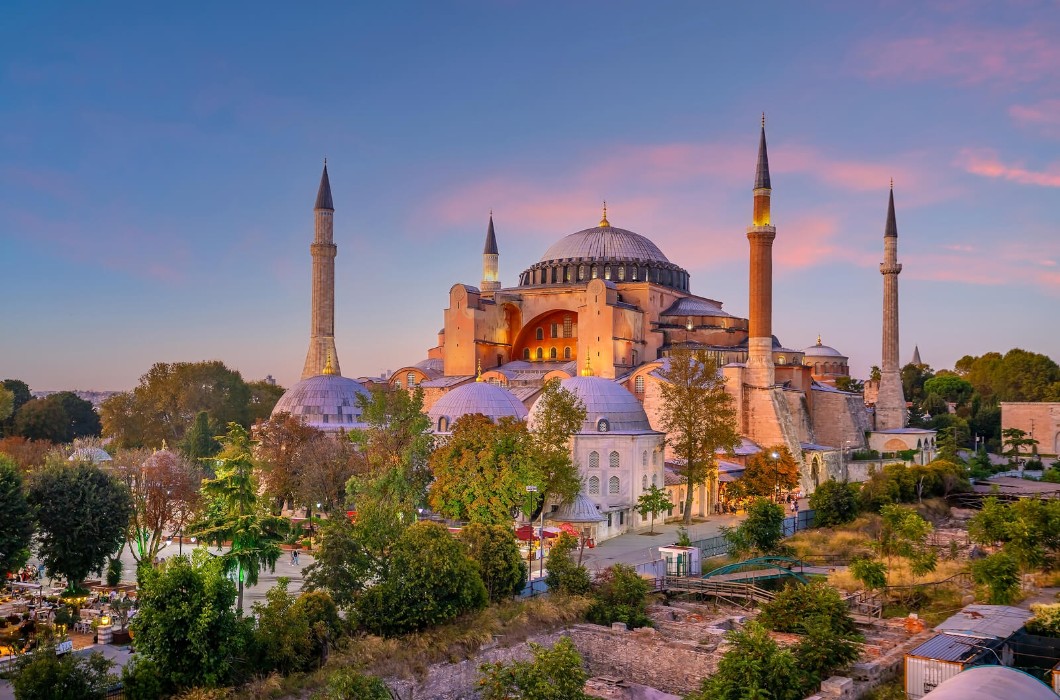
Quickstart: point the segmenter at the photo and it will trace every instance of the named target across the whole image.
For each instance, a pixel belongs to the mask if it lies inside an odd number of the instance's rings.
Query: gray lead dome
[[[539,260],[543,263],[571,259],[584,259],[590,261],[628,260],[642,262],[670,262],[658,247],[649,239],[635,232],[608,226],[591,228],[571,234],[552,245]]]
[[[361,409],[357,397],[368,394],[367,390],[357,381],[335,374],[322,374],[304,379],[295,384],[282,395],[273,410],[272,417],[287,413],[301,420],[305,424],[318,429],[328,431],[347,430],[361,426]]]

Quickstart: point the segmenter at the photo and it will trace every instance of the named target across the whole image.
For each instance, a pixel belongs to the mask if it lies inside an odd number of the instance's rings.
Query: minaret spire
[[[755,181],[753,192],[753,224],[746,229],[750,248],[748,342],[747,383],[756,387],[767,387],[775,384],[775,373],[772,350],[771,316],[772,312],[772,245],[776,235],[776,229],[771,223],[770,204],[771,190],[763,113]]]
[[[883,308],[881,377],[875,413],[877,430],[886,430],[906,427],[906,406],[899,364],[899,310],[898,277],[903,267],[897,260],[897,246],[898,238],[894,202],[893,182],[892,180],[884,236],[884,260],[880,265],[880,272],[883,277]]]
[[[340,375],[339,361],[334,338],[334,260],[337,254],[337,248],[333,241],[333,224],[334,208],[329,177],[325,160],[314,208],[314,240],[310,247],[312,259],[312,294],[310,343],[301,377],[303,379],[325,373]]]
[[[482,292],[492,293],[501,288],[499,280],[499,252],[494,228],[493,213],[491,209],[490,213],[483,254],[483,276],[481,287]]]

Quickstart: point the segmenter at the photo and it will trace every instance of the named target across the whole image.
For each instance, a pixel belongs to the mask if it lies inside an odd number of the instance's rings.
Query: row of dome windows
[[[846,363],[813,363],[813,372],[816,374],[847,374],[849,370]]]
[[[686,290],[688,286],[688,273],[674,270],[651,268],[645,266],[623,265],[616,266],[606,265],[602,267],[602,275],[605,280],[630,281],[650,281]],[[552,266],[533,269],[524,272],[520,281],[521,285],[540,284],[572,283],[576,274],[578,282],[601,277],[601,269],[598,265],[582,265],[575,266]]]
[[[588,480],[588,491],[589,495],[600,495],[601,481],[599,477],[595,476],[591,476]],[[615,495],[619,494],[621,489],[621,484],[618,476],[613,476],[608,479],[608,495]],[[642,478],[642,490],[648,490],[649,478],[645,474]],[[652,474],[650,482],[652,486],[657,486],[657,476]]]
[[[589,453],[588,458],[588,468],[592,469],[596,469],[600,467],[600,453],[594,450]],[[620,455],[618,451],[611,451],[608,456],[609,468],[620,468]],[[642,451],[642,466],[648,467],[648,451]],[[658,462],[658,452],[653,450],[651,460],[652,465],[656,466]],[[605,427],[601,432],[607,432]],[[601,419],[604,423],[607,419]]]

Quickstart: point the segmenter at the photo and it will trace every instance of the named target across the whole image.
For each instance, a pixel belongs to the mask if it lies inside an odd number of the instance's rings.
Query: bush
[[[1033,604],[1029,607],[1033,615],[1026,625],[1027,631],[1033,634],[1052,637],[1060,637],[1060,604]]]
[[[818,486],[810,497],[809,502],[810,506],[814,511],[814,527],[831,527],[841,525],[853,521],[859,513],[858,490],[856,485],[845,482],[840,482],[833,480],[828,480]]]
[[[363,674],[349,668],[343,668],[330,675],[327,680],[324,690],[316,693],[312,696],[312,700],[391,700],[391,695],[384,682],[377,677]]]
[[[479,668],[484,677],[479,681],[483,700],[510,700],[516,698],[520,700],[589,700],[583,689],[588,676],[582,666],[582,660],[573,643],[567,637],[563,637],[550,649],[530,642],[533,659],[529,661],[518,661],[511,664],[484,664]]]
[[[689,694],[685,700],[746,700],[750,699],[799,700],[804,697],[796,680],[798,674],[795,657],[791,651],[781,648],[769,635],[765,627],[756,621],[750,621],[743,630],[731,631],[726,636],[730,648],[722,657],[714,674],[703,680],[700,691]]]
[[[775,599],[763,606],[759,621],[770,629],[781,632],[804,634],[808,632],[808,621],[813,620],[814,626],[822,622],[830,629],[842,637],[854,639],[860,638],[854,620],[850,615],[846,604],[841,598],[837,590],[823,581],[817,580],[809,584],[791,584],[777,594]]]
[[[458,537],[466,546],[470,557],[478,564],[480,574],[491,602],[513,597],[521,591],[526,581],[527,571],[511,526],[490,526],[477,523],[472,523],[462,529]]]
[[[163,696],[163,684],[162,677],[156,664],[149,658],[140,655],[132,657],[122,670],[122,681],[124,697],[128,700],[157,700]]]
[[[870,590],[875,590],[885,588],[887,581],[887,565],[876,559],[866,558],[862,557],[851,562],[849,569],[852,576]]]
[[[985,586],[988,592],[988,603],[996,605],[1007,605],[1015,601],[1020,591],[1021,581],[1018,561],[1014,556],[1004,550],[972,563],[972,575],[976,583]]]
[[[326,660],[328,650],[335,646],[343,633],[345,624],[339,615],[337,607],[329,594],[323,591],[309,591],[301,593],[292,606],[291,613],[295,618],[303,619],[308,623],[311,634],[310,658],[317,658],[321,664]]]
[[[594,623],[607,626],[615,622],[623,622],[630,628],[650,626],[651,622],[646,613],[646,599],[651,587],[630,565],[615,564],[604,571],[594,586],[594,600],[587,614],[587,618]]]
[[[574,551],[578,546],[578,539],[566,533],[562,533],[552,547],[547,562],[548,571],[545,580],[550,590],[567,595],[583,595],[589,592],[591,585],[591,579],[586,568],[574,562],[572,556]]]
[[[796,644],[792,650],[796,659],[798,669],[810,677],[803,681],[806,692],[811,692],[817,688],[821,682],[831,676],[836,670],[846,667],[857,660],[861,653],[860,635],[853,636],[841,633],[832,626],[832,621],[822,617],[809,617],[804,624],[806,636]]]
[[[285,675],[306,669],[311,661],[311,636],[310,623],[302,615],[296,615],[294,611],[295,597],[288,592],[289,578],[279,577],[275,586],[267,591],[265,603],[255,603],[252,609],[258,621],[253,637],[258,658],[257,669],[266,672],[275,670]]]
[[[17,700],[56,700],[60,698],[72,700],[104,700],[108,687],[116,680],[108,671],[112,663],[97,651],[86,657],[69,653],[61,657],[57,656],[53,647],[41,647],[31,656],[24,656],[19,660],[18,671],[12,683]]]
[[[123,563],[120,558],[113,558],[109,560],[106,573],[106,585],[110,587],[115,587],[119,585],[123,571]]]
[[[764,498],[755,498],[747,508],[747,517],[738,528],[722,528],[723,534],[729,544],[729,554],[734,557],[782,553],[786,549],[780,544],[783,536],[782,527],[785,515],[782,507]]]

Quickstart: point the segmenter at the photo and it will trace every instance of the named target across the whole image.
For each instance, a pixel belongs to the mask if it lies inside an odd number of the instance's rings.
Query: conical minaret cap
[[[898,235],[897,230],[893,191],[893,184],[890,192],[887,218],[884,237],[890,237],[897,238]]]
[[[754,189],[771,189],[768,161],[765,131],[764,114],[761,131],[755,182]]]
[[[320,210],[327,210],[334,211],[333,201],[326,163],[325,161],[317,196],[314,208]]]
[[[490,255],[488,254],[498,255],[499,253],[494,227],[493,217],[491,210],[488,226],[483,254]]]

